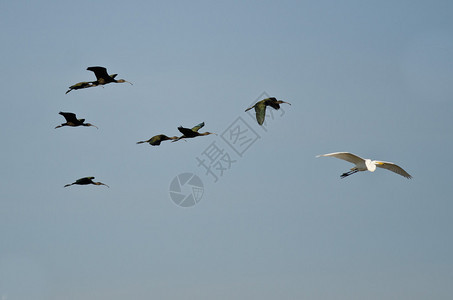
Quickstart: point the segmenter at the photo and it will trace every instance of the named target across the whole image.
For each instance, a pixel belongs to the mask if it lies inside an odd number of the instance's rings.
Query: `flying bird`
[[[65,94],[69,93],[71,90],[75,90],[87,88],[96,86],[97,85],[93,84],[97,82],[95,81],[91,82],[80,82],[69,87],[69,89]]]
[[[59,114],[63,116],[66,120],[66,123],[64,123],[55,127],[55,129],[58,128],[65,126],[77,127],[78,126],[92,126],[98,128],[98,127],[90,123],[84,123],[85,119],[77,119],[76,114],[69,112],[59,112]]]
[[[175,136],[171,137],[169,137],[163,134],[158,135],[154,136],[148,140],[144,141],[140,141],[136,143],[139,144],[144,143],[148,143],[153,146],[157,146],[161,144],[162,141],[169,140],[175,140],[179,138]]]
[[[104,185],[108,187],[109,187],[108,185],[100,182],[93,182],[93,179],[96,177],[86,177],[78,179],[73,183],[69,184],[67,184],[63,187],[67,187],[75,184],[78,185],[86,185],[90,184],[97,185]]]
[[[267,106],[271,106],[273,108],[277,110],[280,109],[280,104],[285,103],[291,105],[290,103],[280,100],[278,100],[274,97],[270,97],[257,102],[256,104],[251,107],[250,107],[245,110],[246,112],[251,109],[255,107],[256,117],[257,121],[260,126],[264,123],[266,108]]]
[[[123,79],[119,79],[117,80],[114,78],[118,75],[116,74],[108,75],[107,70],[105,67],[95,66],[93,67],[88,67],[87,70],[94,72],[95,75],[97,80],[92,84],[95,86],[100,85],[104,85],[110,83],[122,83],[126,82],[131,84],[132,86],[132,83],[127,81]]]
[[[203,121],[202,123],[201,123],[197,125],[192,128],[185,128],[181,126],[178,127],[178,129],[183,135],[172,141],[173,142],[177,141],[181,139],[188,138],[193,138],[199,136],[204,136],[212,134],[216,134],[214,133],[209,132],[199,133],[198,130],[200,129],[205,125]]]
[[[393,163],[368,159],[364,159],[358,156],[348,152],[337,152],[333,153],[319,155],[316,157],[334,157],[340,159],[345,160],[356,165],[347,172],[343,174],[339,177],[344,178],[360,171],[367,171],[374,172],[376,169],[376,167],[383,168],[389,170],[406,178],[410,179],[413,177],[404,170],[404,169]]]

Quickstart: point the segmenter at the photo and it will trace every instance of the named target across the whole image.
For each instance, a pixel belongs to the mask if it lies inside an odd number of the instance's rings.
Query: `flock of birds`
[[[316,156],[319,157],[333,157],[347,161],[356,165],[348,171],[344,173],[339,177],[344,178],[360,171],[367,171],[374,172],[377,167],[386,169],[409,179],[413,177],[399,166],[393,163],[362,158],[354,154],[347,152],[336,152]],[[86,69],[95,73],[96,81],[88,81],[80,82],[70,86],[66,94],[74,90],[89,88],[104,85],[110,83],[122,83],[126,82],[132,85],[132,83],[122,79],[114,79],[119,74],[113,74],[109,75],[105,67],[93,66]],[[153,146],[159,146],[163,141],[170,140],[174,142],[184,139],[215,134],[210,132],[199,133],[199,131],[205,124],[203,122],[191,128],[186,128],[179,125],[178,129],[182,135],[170,137],[164,134],[158,134],[145,141],[140,141],[136,144],[148,143]],[[269,106],[276,110],[280,109],[280,104],[285,103],[291,105],[290,103],[271,97],[259,101],[255,104],[244,111],[246,112],[253,108],[255,109],[256,119],[259,125],[263,124],[265,119],[266,109]],[[65,118],[66,122],[54,128],[59,128],[65,126],[77,127],[82,126],[99,128],[90,123],[85,123],[85,119],[78,119],[74,113],[70,112],[58,112]],[[88,184],[109,186],[103,183],[93,181],[94,177],[83,177],[70,184],[66,184],[64,187],[75,185],[88,185]]]

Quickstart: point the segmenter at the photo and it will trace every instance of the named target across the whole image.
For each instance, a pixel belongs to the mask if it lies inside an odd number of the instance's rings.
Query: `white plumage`
[[[364,159],[354,154],[347,152],[337,152],[333,153],[319,155],[316,157],[333,157],[348,161],[349,162],[355,164],[355,167],[351,168],[350,171],[342,174],[340,178],[343,178],[353,174],[359,171],[367,171],[374,172],[376,169],[376,167],[383,168],[389,170],[406,178],[410,179],[412,176],[406,172],[403,168],[393,163],[368,159]]]

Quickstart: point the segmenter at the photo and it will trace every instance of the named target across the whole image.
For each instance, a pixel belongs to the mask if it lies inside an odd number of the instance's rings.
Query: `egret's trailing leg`
[[[340,176],[340,178],[344,178],[355,173],[359,171],[358,169],[352,169],[351,171],[344,173]]]

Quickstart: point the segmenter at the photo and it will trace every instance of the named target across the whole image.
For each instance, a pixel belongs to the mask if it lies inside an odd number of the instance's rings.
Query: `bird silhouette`
[[[78,179],[73,183],[69,184],[67,184],[63,187],[67,187],[75,184],[78,185],[86,185],[90,184],[97,185],[104,185],[108,187],[109,187],[108,185],[100,182],[93,182],[93,179],[96,177],[86,177]]]
[[[281,103],[285,103],[291,105],[289,102],[281,101],[283,100],[278,100],[274,97],[270,97],[259,101],[251,107],[248,108],[244,111],[246,112],[251,109],[255,107],[256,117],[257,121],[260,126],[264,123],[265,117],[266,107],[269,106],[277,110],[280,109],[280,105]]]
[[[95,66],[93,67],[88,67],[87,70],[94,72],[95,75],[97,80],[92,84],[96,86],[99,85],[104,85],[110,83],[122,83],[126,82],[131,84],[132,86],[132,83],[127,81],[123,79],[119,79],[117,80],[114,78],[118,75],[116,74],[108,75],[107,70],[105,67]]]
[[[144,143],[148,143],[153,146],[157,146],[161,144],[162,141],[169,140],[175,140],[179,138],[175,136],[171,137],[169,137],[163,134],[158,135],[154,136],[148,140],[144,141],[140,141],[136,143],[139,144]]]
[[[172,141],[173,142],[175,142],[181,139],[189,138],[193,138],[199,136],[204,136],[212,134],[216,134],[214,133],[208,132],[200,133],[197,131],[205,125],[203,121],[202,123],[201,123],[197,125],[192,128],[185,128],[181,126],[178,127],[178,129],[183,135]]]
[[[91,81],[93,82],[80,82],[73,85],[69,87],[69,89],[65,94],[69,93],[70,91],[75,90],[87,88],[97,86],[93,83],[96,83],[96,81]]]
[[[55,129],[58,128],[65,126],[77,127],[78,126],[92,126],[98,128],[98,127],[90,123],[84,123],[85,119],[77,119],[76,114],[69,112],[59,112],[59,114],[63,116],[66,120],[66,123],[64,123],[55,127]]]
[[[347,152],[337,152],[321,155],[316,156],[319,157],[334,157],[340,159],[345,160],[356,165],[352,169],[351,167],[350,171],[344,173],[339,177],[344,178],[360,171],[367,171],[374,172],[376,169],[376,167],[383,168],[389,170],[406,178],[410,179],[412,176],[406,172],[403,168],[393,163],[389,162],[379,161],[368,159],[364,159],[354,154]]]

